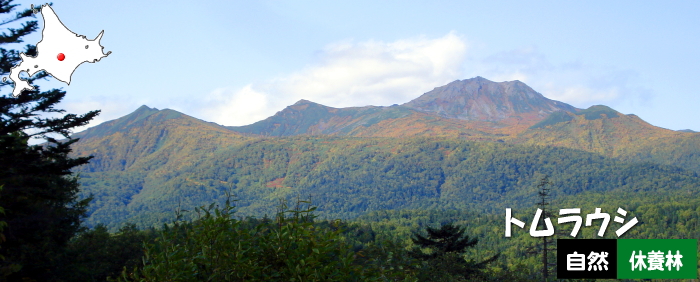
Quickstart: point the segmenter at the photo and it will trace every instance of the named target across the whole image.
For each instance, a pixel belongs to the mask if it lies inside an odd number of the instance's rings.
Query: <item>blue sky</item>
[[[479,76],[495,81],[521,80],[546,97],[584,108],[598,104],[608,105],[625,114],[634,113],[653,125],[676,130],[687,128],[700,131],[700,94],[696,85],[700,67],[700,2],[696,1],[492,1],[473,2],[457,1],[95,1],[55,1],[53,9],[65,25],[74,32],[93,38],[102,30],[106,30],[101,43],[111,55],[94,64],[85,63],[74,72],[70,85],[48,81],[42,87],[61,87],[69,93],[61,106],[74,114],[100,108],[103,112],[90,126],[128,114],[143,104],[160,109],[171,108],[201,119],[227,125],[249,124],[267,117],[300,99],[305,99],[334,107],[402,104],[451,81]],[[41,38],[38,33],[25,41],[35,43]],[[17,1],[25,7],[33,2]]]

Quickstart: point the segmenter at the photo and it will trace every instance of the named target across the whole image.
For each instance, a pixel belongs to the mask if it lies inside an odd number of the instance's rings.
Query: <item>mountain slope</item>
[[[374,106],[343,108],[333,108],[305,100],[301,100],[266,119],[246,126],[232,126],[226,127],[236,132],[270,136],[324,135],[337,136],[376,137],[401,137],[422,136],[463,138],[475,140],[497,140],[511,131],[523,131],[535,122],[516,122],[510,126],[494,127],[494,122],[480,121],[470,121],[446,118],[416,111],[400,106],[382,107]]]
[[[458,81],[436,88],[409,102],[399,106],[383,107],[372,106],[347,108],[333,108],[303,100],[262,121],[246,126],[228,127],[234,131],[272,136],[317,135],[368,137],[413,137],[417,136],[454,138],[478,141],[493,141],[532,145],[555,146],[583,150],[629,161],[647,161],[684,167],[700,172],[700,134],[692,132],[674,131],[654,126],[633,115],[624,115],[606,106],[593,106],[585,110],[577,109],[567,104],[547,99],[523,83],[518,81],[496,83],[480,77]]]
[[[651,125],[633,114],[627,115],[622,114],[606,106],[598,105],[576,113],[562,112],[555,113],[510,140],[513,144],[557,146],[587,151],[627,161],[642,162],[652,162],[669,165],[675,165],[700,172],[700,134],[669,130]]]
[[[301,100],[266,119],[246,126],[232,126],[227,128],[244,133],[250,133],[268,136],[318,135],[351,135],[358,128],[371,126],[382,120],[401,118],[411,115],[413,111],[400,107],[378,107],[374,106],[343,108],[333,108],[305,100]]]
[[[548,99],[521,82],[517,81],[497,83],[479,77],[456,81],[428,92],[417,98],[400,106],[381,107],[377,106],[342,108],[332,108],[305,100],[301,100],[266,119],[247,126],[227,127],[231,130],[268,136],[321,135],[377,137],[432,136],[458,137],[476,140],[498,140],[501,136],[519,133],[556,111],[574,112],[578,110],[567,104]]]
[[[578,109],[568,104],[548,99],[520,81],[513,81],[497,83],[480,77],[455,82],[439,87],[409,102],[402,105],[422,112],[430,113],[447,118],[496,122],[526,114],[530,115],[534,114],[541,119],[556,111],[574,112]]]
[[[403,138],[369,138],[287,137],[283,138],[252,138],[242,142],[212,146],[218,139],[198,138],[199,147],[212,149],[187,150],[195,143],[190,143],[182,150],[155,150],[124,170],[81,172],[82,194],[95,196],[87,223],[105,223],[114,228],[125,222],[134,222],[144,226],[153,226],[173,219],[177,207],[188,209],[213,202],[222,203],[227,190],[236,196],[239,215],[260,216],[273,213],[277,199],[310,198],[319,208],[319,215],[332,218],[353,218],[371,211],[391,209],[459,208],[501,213],[504,207],[519,208],[530,207],[536,200],[536,181],[544,174],[552,175],[554,200],[580,193],[622,193],[643,192],[650,196],[685,191],[699,195],[700,179],[696,173],[669,166],[626,163],[587,152],[555,147],[523,146],[449,139]]]
[[[115,221],[132,211],[124,209],[129,203],[140,195],[142,190],[153,183],[162,181],[156,177],[167,172],[178,171],[184,166],[199,162],[203,158],[211,157],[220,148],[246,141],[250,139],[216,124],[202,121],[172,110],[160,110],[143,106],[133,113],[118,119],[107,122],[74,135],[81,138],[73,147],[73,156],[94,156],[90,163],[77,168],[76,172],[80,173],[81,193],[84,197],[94,195],[95,199],[89,206],[90,218],[100,218],[100,222],[110,222]]]
[[[179,151],[180,153],[195,150],[205,149],[212,150],[217,145],[225,144],[233,140],[246,138],[219,125],[197,119],[169,109],[160,110],[142,106],[134,112],[121,118],[107,122],[73,135],[73,137],[82,138],[74,149],[73,154],[79,156],[93,155],[94,159],[87,165],[81,167],[80,171],[104,171],[125,170],[136,164],[150,161],[147,156],[158,151]],[[199,141],[203,139],[208,139],[216,142],[206,146]]]
[[[350,218],[381,209],[465,208],[500,212],[507,205],[512,208],[529,206],[536,194],[533,187],[541,175],[548,173],[556,183],[554,198],[573,197],[581,193],[615,195],[621,200],[630,193],[644,192],[661,198],[683,192],[696,198],[700,184],[700,134],[667,130],[653,126],[633,115],[624,115],[603,105],[581,110],[543,97],[519,82],[494,83],[480,78],[455,82],[425,94],[418,99],[400,106],[376,107],[333,108],[303,100],[258,123],[240,127],[226,127],[196,119],[172,110],[160,110],[143,106],[131,114],[76,134],[81,139],[74,147],[74,156],[96,156],[90,164],[79,168],[83,196],[94,195],[95,200],[90,207],[89,224],[106,223],[114,228],[126,220],[148,226],[169,221],[178,206],[188,208],[213,202],[222,202],[228,190],[236,195],[241,216],[271,214],[274,200],[300,195],[312,197],[323,217]],[[466,98],[451,108],[449,100]]]

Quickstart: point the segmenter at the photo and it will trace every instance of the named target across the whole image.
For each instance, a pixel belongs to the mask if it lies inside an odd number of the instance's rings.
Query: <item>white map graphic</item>
[[[44,23],[42,34],[42,39],[37,45],[37,57],[30,57],[23,53],[20,54],[21,62],[16,66],[12,68],[9,77],[14,83],[13,96],[16,97],[20,95],[23,90],[33,90],[34,88],[26,80],[20,79],[19,74],[25,70],[30,77],[43,69],[53,77],[65,83],[70,84],[72,74],[78,66],[85,62],[94,63],[107,56],[111,53],[103,54],[104,47],[100,45],[100,40],[104,32],[104,29],[94,40],[89,40],[83,35],[79,35],[71,31],[66,27],[62,23],[49,4],[41,5],[41,12]],[[6,82],[6,77],[2,79]]]

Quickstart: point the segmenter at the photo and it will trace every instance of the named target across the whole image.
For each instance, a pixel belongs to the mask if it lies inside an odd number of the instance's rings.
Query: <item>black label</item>
[[[557,239],[557,279],[582,279],[586,278],[599,279],[616,279],[617,275],[617,239]]]

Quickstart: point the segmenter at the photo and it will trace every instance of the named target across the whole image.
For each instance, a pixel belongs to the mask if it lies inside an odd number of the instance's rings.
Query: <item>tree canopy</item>
[[[6,240],[0,253],[6,259],[0,263],[0,273],[10,280],[32,279],[40,281],[51,281],[60,278],[65,255],[64,249],[67,243],[81,228],[80,223],[85,214],[89,199],[78,199],[79,184],[76,176],[70,170],[77,166],[88,163],[90,157],[70,158],[71,147],[77,140],[69,137],[72,129],[85,125],[100,113],[93,110],[83,115],[69,114],[56,107],[67,93],[59,88],[41,92],[39,85],[34,85],[35,89],[23,92],[17,97],[11,96],[11,91],[0,96],[0,185],[4,186],[0,194],[0,206],[4,208],[2,219],[7,225],[3,232]],[[23,37],[37,31],[38,25],[32,9],[23,9],[0,23],[8,31],[0,34],[0,46],[22,43]],[[23,52],[29,56],[36,56],[36,45],[26,44],[23,51],[0,48],[0,76],[6,76],[21,59],[19,55]],[[10,1],[0,1],[0,14],[10,14],[18,7]],[[30,84],[49,76],[46,72],[40,72],[27,79]],[[7,80],[0,83],[0,89],[5,90],[14,84]],[[30,139],[38,139],[41,144],[30,145]],[[21,22],[20,27],[13,27]]]
[[[478,239],[465,235],[465,228],[456,226],[450,223],[437,228],[426,227],[427,237],[415,232],[411,240],[416,246],[411,255],[426,262],[425,269],[423,273],[421,281],[460,281],[460,279],[471,279],[479,276],[486,267],[486,265],[497,260],[500,254],[497,254],[485,260],[479,261],[475,261],[474,259],[466,260],[464,256],[468,248],[473,248],[478,244]]]

